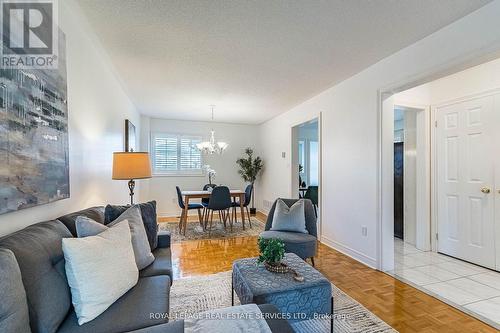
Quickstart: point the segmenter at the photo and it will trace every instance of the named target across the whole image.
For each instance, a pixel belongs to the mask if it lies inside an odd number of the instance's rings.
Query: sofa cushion
[[[158,248],[153,251],[154,258],[155,256],[155,261],[150,265],[145,268],[139,272],[139,276],[142,277],[162,275],[168,275],[173,283],[172,269],[171,250],[170,248]]]
[[[169,313],[169,302],[170,280],[169,276],[156,276],[150,277],[140,278],[136,286],[130,290],[120,298],[104,312],[92,321],[79,326],[75,312],[71,311],[59,329],[58,333],[110,333],[127,332],[168,322],[168,318],[165,314]]]
[[[65,215],[58,218],[69,230],[75,238],[77,236],[75,224],[77,216],[84,216],[89,218],[99,223],[104,224],[105,219],[104,216],[104,207],[100,206],[96,206],[98,207],[93,207],[76,212]]]
[[[84,237],[96,235],[108,229],[108,227],[113,227],[123,220],[127,220],[130,229],[136,265],[139,270],[144,268],[151,264],[155,259],[151,251],[147,236],[142,219],[139,207],[137,206],[132,206],[111,223],[107,225],[103,225],[83,216],[78,217],[76,221],[76,228],[78,237]]]
[[[294,232],[270,231],[265,231],[260,234],[260,237],[267,239],[273,238],[277,238],[282,240],[285,244],[285,252],[290,252],[296,254],[303,259],[315,256],[317,247],[317,238],[309,234],[298,233]]]
[[[0,249],[0,325],[0,332],[5,333],[26,333],[31,332],[29,324],[29,317],[26,296],[19,267],[14,255],[9,249]]]
[[[137,204],[141,211],[141,216],[144,224],[151,250],[154,250],[157,246],[157,241],[158,229],[156,209],[156,201],[152,201],[144,203]],[[109,224],[115,220],[124,212],[130,207],[129,205],[125,206],[113,205],[107,205],[105,209],[105,224]]]
[[[135,261],[131,240],[131,235],[128,222],[126,220],[119,222],[114,228],[109,228],[98,235],[81,238],[71,238],[63,239],[62,245],[66,263],[66,272],[72,295],[72,302],[78,317],[78,321],[80,325],[90,321],[97,317],[135,285],[138,279],[138,271]]]
[[[39,332],[50,333],[55,332],[66,316],[71,306],[71,296],[64,270],[64,258],[61,245],[63,237],[71,237],[71,233],[62,222],[56,220],[34,224],[1,239],[0,240],[0,247],[10,249],[14,254],[19,265],[28,302],[30,325],[33,332]]]

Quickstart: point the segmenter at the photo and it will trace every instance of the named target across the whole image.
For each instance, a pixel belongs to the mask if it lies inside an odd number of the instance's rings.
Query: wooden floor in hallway
[[[334,284],[363,305],[383,320],[400,332],[438,333],[451,332],[498,332],[497,330],[462,312],[386,274],[370,268],[343,254],[320,243],[317,256],[315,260],[316,268],[320,271]],[[174,273],[174,279],[185,277],[207,275],[230,270],[233,261],[240,258],[258,256],[257,237],[239,237],[237,238],[191,241],[187,241],[172,245],[172,250]],[[259,219],[265,219],[264,215],[258,215]]]

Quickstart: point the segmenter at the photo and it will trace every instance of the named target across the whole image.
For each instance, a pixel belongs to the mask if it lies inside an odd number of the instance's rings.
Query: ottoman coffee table
[[[331,328],[333,332],[333,301],[331,284],[322,274],[299,257],[292,253],[286,253],[283,261],[305,279],[301,282],[295,281],[293,273],[274,273],[269,271],[262,265],[257,265],[257,258],[247,258],[238,260],[233,263],[232,284],[232,305],[234,305],[234,291],[238,296],[242,305],[251,303],[260,304],[273,304],[291,322],[312,319],[331,318]]]

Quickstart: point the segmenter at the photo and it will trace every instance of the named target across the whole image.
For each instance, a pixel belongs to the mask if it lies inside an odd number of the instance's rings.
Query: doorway
[[[500,144],[500,58],[407,90],[382,96],[382,158],[384,166],[381,170],[382,179],[390,177],[391,182],[382,183],[382,201],[387,206],[381,205],[383,226],[381,247],[382,269],[397,278],[495,327],[500,328],[500,248],[500,157],[496,152]],[[398,148],[394,146],[397,115],[394,110],[403,101],[409,104],[422,105],[427,111],[417,112],[417,127],[420,114],[427,114],[428,132],[423,136],[428,142],[428,161],[429,178],[426,192],[430,194],[429,206],[429,227],[426,233],[416,232],[416,243],[412,244],[404,209],[402,228],[403,240],[394,233],[394,224],[397,220],[395,204],[399,206],[396,187],[398,168],[394,163]],[[430,241],[429,249],[418,248],[419,233]],[[403,193],[406,186],[404,175],[409,169],[403,157]],[[416,160],[419,164],[418,134],[417,130],[417,143]],[[383,216],[390,206],[392,217]],[[417,166],[417,186],[422,183],[418,180],[418,173],[422,170]],[[403,138],[403,151],[407,138]],[[421,197],[417,189],[417,198]],[[420,221],[417,216],[417,228]]]
[[[406,163],[404,163],[405,133],[406,133],[404,123],[405,117],[404,110],[396,107],[394,110],[394,237],[404,241],[404,229],[405,231],[404,223],[408,217],[407,215],[405,220],[404,208],[405,204],[404,187],[405,184],[404,179],[404,174]]]
[[[424,107],[399,104],[394,106],[394,145],[393,149],[394,155],[394,237],[423,251],[430,250],[430,217],[429,204],[430,198],[429,179],[427,171],[430,152],[427,139],[428,131],[427,117],[428,109]]]
[[[296,198],[304,198],[312,201],[315,211],[316,217],[319,218],[320,202],[319,198],[320,188],[320,134],[319,117],[314,119],[304,122],[292,127],[292,171],[292,196]]]

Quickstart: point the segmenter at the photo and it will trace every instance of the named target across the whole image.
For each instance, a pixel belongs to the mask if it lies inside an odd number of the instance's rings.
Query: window
[[[201,152],[196,149],[196,144],[201,142],[203,138],[194,136],[174,134],[156,133],[152,135],[152,144],[151,142],[153,171],[154,175],[202,175],[202,161]]]

